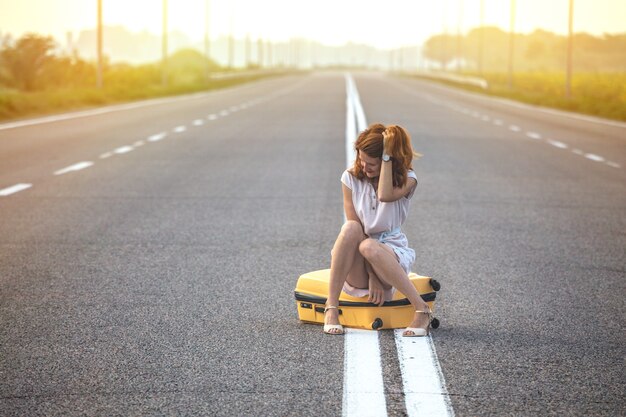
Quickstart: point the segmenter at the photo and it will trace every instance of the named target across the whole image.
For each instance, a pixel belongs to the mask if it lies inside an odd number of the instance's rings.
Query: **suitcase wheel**
[[[382,327],[383,326],[383,322],[382,319],[378,318],[376,318],[373,322],[371,326],[373,330],[376,330]]]
[[[430,279],[430,284],[434,291],[439,291],[441,287],[440,283],[436,280],[434,279]]]
[[[436,318],[433,318],[431,322],[431,326],[433,329],[437,329],[440,325],[440,321]]]

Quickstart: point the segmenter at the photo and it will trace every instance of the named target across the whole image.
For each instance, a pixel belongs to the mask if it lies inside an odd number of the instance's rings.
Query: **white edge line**
[[[0,196],[2,197],[10,195],[27,189],[33,186],[31,185],[33,184],[24,183],[20,183],[0,190]]]

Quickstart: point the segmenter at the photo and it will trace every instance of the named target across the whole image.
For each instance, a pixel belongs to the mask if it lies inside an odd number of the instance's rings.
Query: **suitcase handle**
[[[316,306],[315,309],[316,312],[320,313],[324,313],[324,307]],[[338,314],[341,315],[342,313],[342,311],[339,307],[338,309]]]

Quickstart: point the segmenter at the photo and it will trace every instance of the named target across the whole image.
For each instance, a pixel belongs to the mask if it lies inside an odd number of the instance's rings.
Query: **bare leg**
[[[415,310],[428,311],[429,307],[423,300],[400,265],[393,250],[387,246],[373,239],[369,238],[362,241],[359,247],[359,251],[371,266],[381,281],[388,283],[396,288],[409,299]],[[429,318],[427,314],[416,313],[412,322],[409,327],[415,327],[426,328],[429,322]]]
[[[327,306],[338,306],[339,302],[339,297],[344,284],[349,274],[351,278],[349,282],[354,286],[353,282],[360,280],[354,278],[355,276],[362,275],[367,276],[364,267],[363,259],[358,250],[359,245],[366,237],[359,222],[349,220],[343,226],[333,248],[332,253],[329,289],[329,293],[327,301]],[[338,309],[329,309],[325,315],[325,324],[339,324],[338,313]],[[364,271],[360,273],[356,269],[361,269]],[[365,287],[367,287],[367,280],[365,279]],[[341,333],[338,330],[332,332]]]

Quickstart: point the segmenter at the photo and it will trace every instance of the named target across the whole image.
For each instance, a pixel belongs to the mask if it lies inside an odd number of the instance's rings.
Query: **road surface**
[[[206,415],[229,416],[341,415],[344,392],[344,338],[322,335],[321,327],[298,323],[293,292],[299,274],[329,266],[330,249],[342,223],[340,176],[346,165],[346,79],[343,73],[316,73],[267,80],[216,92],[112,108],[92,114],[0,129],[0,415]],[[626,129],[624,124],[577,117],[480,97],[423,81],[380,74],[354,73],[354,79],[368,121],[405,125],[422,157],[413,164],[420,180],[404,230],[418,255],[414,271],[437,278],[443,285],[436,306],[442,325],[431,335],[455,416],[510,415],[626,415],[625,397]],[[387,415],[398,416],[408,413],[393,332],[383,330],[379,336]]]

